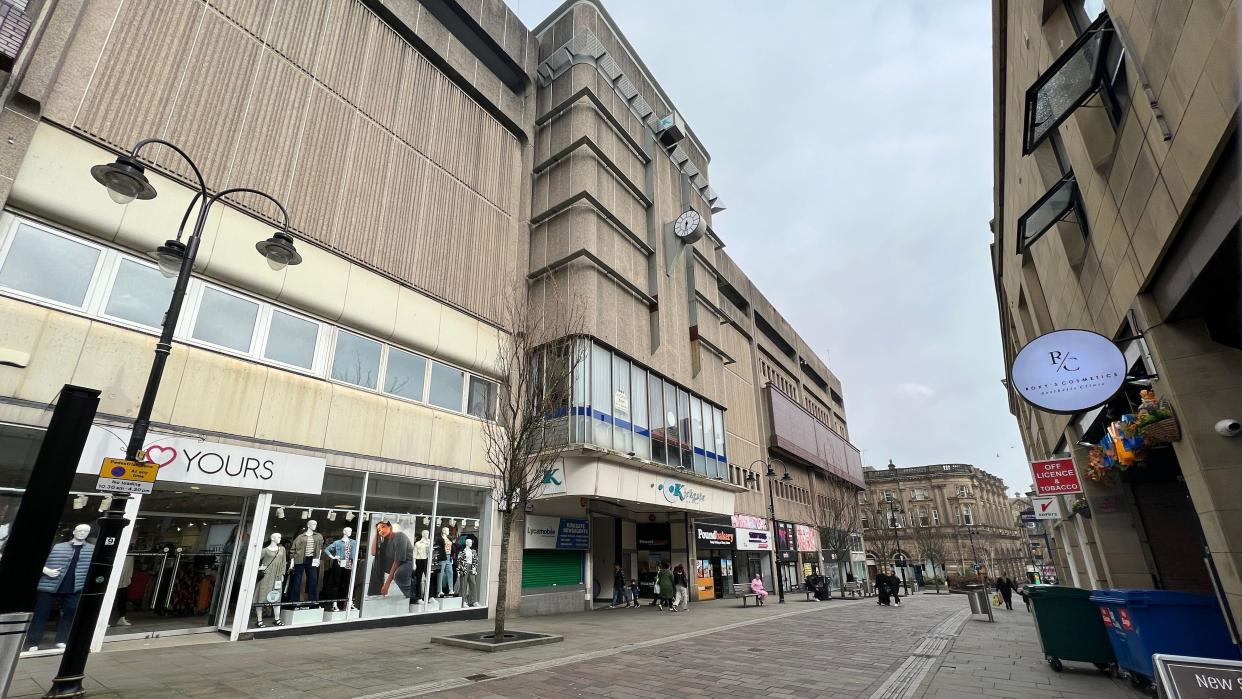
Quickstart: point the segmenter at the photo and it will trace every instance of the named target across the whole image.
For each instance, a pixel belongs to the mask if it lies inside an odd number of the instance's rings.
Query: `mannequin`
[[[269,608],[264,604],[270,601],[277,603],[271,610],[275,626],[283,626],[279,613],[279,604],[282,585],[288,565],[286,551],[281,545],[282,534],[272,532],[268,545],[261,550],[260,555],[258,578],[256,582],[253,600],[257,622],[256,627],[264,628],[264,610]]]
[[[475,606],[477,603],[479,559],[478,551],[473,548],[473,540],[466,538],[456,557],[456,571],[458,576],[457,585],[457,594],[463,598],[462,603],[466,606]]]
[[[413,547],[404,532],[395,531],[389,521],[385,520],[376,524],[376,568],[380,570],[384,578],[377,592],[381,596],[387,596],[394,581],[402,594],[408,599],[410,594]]]
[[[324,549],[324,554],[333,561],[325,573],[324,594],[331,602],[333,610],[349,609],[352,603],[348,590],[350,577],[355,564],[357,548],[356,542],[351,539],[352,528],[344,526],[341,536]]]
[[[289,601],[297,603],[301,598],[302,576],[306,575],[307,585],[307,600],[318,601],[318,578],[320,562],[324,547],[324,536],[317,531],[317,520],[308,520],[305,530],[294,539],[289,553],[292,564],[291,585],[289,591]]]
[[[440,563],[439,574],[437,579],[436,592],[438,597],[452,596],[454,587],[453,552],[453,543],[449,527],[445,526],[441,529],[440,540],[437,544],[437,553]]]
[[[132,581],[135,561],[134,556],[126,556],[117,588],[113,611],[114,619],[112,626],[123,627],[132,625],[126,617],[128,602],[128,589]]]
[[[427,575],[431,550],[430,531],[425,529],[421,531],[419,540],[414,545],[415,573],[415,592],[416,602],[422,602],[427,583]]]
[[[86,541],[92,529],[89,524],[76,525],[69,540],[53,545],[42,571],[42,575],[37,586],[37,598],[27,637],[27,648],[32,651],[37,649],[46,627],[47,620],[53,607],[59,607],[61,613],[56,628],[55,644],[57,648],[64,648],[66,643],[89,566],[93,555],[94,545]]]

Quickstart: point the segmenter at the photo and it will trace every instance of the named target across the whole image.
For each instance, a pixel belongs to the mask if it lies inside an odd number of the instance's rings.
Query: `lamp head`
[[[272,237],[256,244],[256,249],[267,261],[273,271],[279,271],[290,265],[296,265],[301,263],[303,257],[295,250],[293,238],[284,230],[276,232]]]
[[[181,266],[186,254],[186,245],[178,240],[170,239],[149,254],[158,264],[160,273],[167,278],[176,278],[180,272]]]
[[[127,155],[119,155],[114,163],[96,165],[91,168],[91,173],[95,180],[107,188],[110,197],[118,204],[127,204],[135,199],[149,200],[156,196],[156,191],[145,176],[145,168],[134,158]]]

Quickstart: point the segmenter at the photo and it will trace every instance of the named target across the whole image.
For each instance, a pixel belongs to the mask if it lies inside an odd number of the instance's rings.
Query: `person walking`
[[[875,581],[875,585],[877,593],[877,605],[890,606],[890,597],[891,591],[889,585],[889,577],[886,570],[882,569],[877,575]]]
[[[622,601],[626,596],[627,589],[625,577],[622,568],[621,564],[615,564],[614,569],[613,589],[614,588],[612,600],[609,608],[615,608],[620,605]]]
[[[996,580],[996,590],[1001,596],[1007,610],[1012,611],[1012,596],[1014,589],[1012,582],[1007,579],[999,576]]]
[[[756,572],[751,582],[751,590],[757,597],[757,601],[760,606],[762,606],[768,595],[761,577],[760,573]]]
[[[893,605],[899,607],[901,606],[900,596],[902,585],[894,570],[890,569],[888,575],[888,579]]]
[[[658,600],[657,608],[662,611],[667,608],[671,608],[674,594],[674,581],[672,572],[670,570],[668,562],[660,562],[656,580],[656,585]]]
[[[629,582],[627,607],[631,606],[636,609],[639,607],[639,598],[641,590],[641,587],[637,579],[631,578]]]
[[[1027,585],[1022,585],[1017,591],[1022,598],[1028,613],[1032,612],[1032,607]]]
[[[688,611],[688,589],[689,585],[687,575],[683,566],[679,564],[673,569],[673,579],[675,594],[672,606],[672,611]]]

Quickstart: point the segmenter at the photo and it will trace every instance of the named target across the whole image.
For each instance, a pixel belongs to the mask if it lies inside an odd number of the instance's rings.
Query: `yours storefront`
[[[147,446],[148,458],[162,467],[152,494],[131,496],[126,513],[131,523],[121,535],[117,561],[96,626],[94,649],[106,642],[205,632],[225,633],[234,641],[244,633],[299,633],[310,627],[403,623],[459,618],[487,617],[491,517],[486,488],[330,466],[322,456],[276,451],[270,447],[192,435],[151,433]],[[122,456],[129,429],[97,424],[91,430],[56,541],[68,544],[75,528],[84,531],[93,551],[98,519],[111,497],[93,490],[103,458]],[[43,430],[19,425],[0,425],[0,444],[17,447],[0,461],[5,524],[17,509]],[[26,645],[54,652],[79,591],[56,596],[42,620],[44,631]],[[80,564],[89,565],[88,549],[82,548]]]

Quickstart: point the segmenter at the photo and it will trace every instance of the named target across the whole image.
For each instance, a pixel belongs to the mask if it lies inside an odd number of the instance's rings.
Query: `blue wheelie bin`
[[[1152,655],[1158,653],[1233,660],[1242,659],[1238,647],[1234,645],[1215,596],[1172,591],[1137,589],[1105,589],[1092,592],[1090,599],[1098,606],[1119,666],[1145,685],[1154,679]]]

